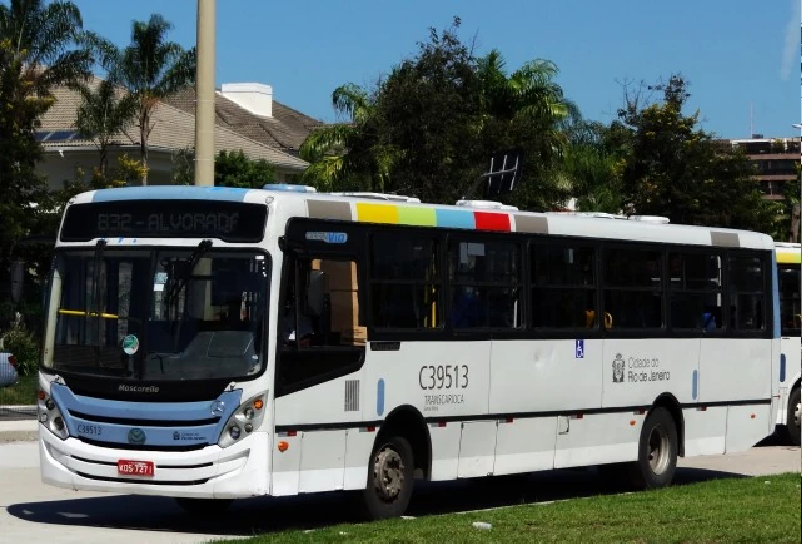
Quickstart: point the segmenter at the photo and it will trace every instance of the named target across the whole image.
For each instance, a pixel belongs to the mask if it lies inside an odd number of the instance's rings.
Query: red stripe
[[[509,214],[474,211],[475,224],[476,230],[508,231],[507,232],[511,230]]]

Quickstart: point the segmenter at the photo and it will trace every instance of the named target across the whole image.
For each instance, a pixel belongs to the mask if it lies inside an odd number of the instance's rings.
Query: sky
[[[460,39],[475,43],[478,54],[498,48],[512,70],[528,60],[543,58],[555,62],[560,70],[557,79],[566,96],[577,102],[585,118],[609,122],[622,102],[622,83],[653,83],[679,72],[690,82],[688,113],[699,108],[704,129],[724,138],[749,138],[750,131],[770,137],[799,136],[791,124],[800,122],[800,0],[673,0],[669,2],[634,0],[512,0],[492,2],[477,0],[299,0],[294,2],[267,0],[217,0],[215,86],[225,83],[260,83],[272,85],[275,100],[329,123],[338,119],[331,106],[331,91],[343,83],[370,85],[401,61],[415,54],[418,42],[427,40],[430,27],[448,28],[454,15],[461,17]],[[86,26],[120,45],[129,44],[132,19],[146,20],[152,13],[159,13],[175,25],[169,37],[187,48],[195,45],[197,0],[139,0],[132,2],[101,0],[73,0],[80,9]]]

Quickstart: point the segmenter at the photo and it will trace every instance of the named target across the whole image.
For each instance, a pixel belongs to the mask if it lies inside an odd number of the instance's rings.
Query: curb
[[[36,419],[26,419],[22,420],[4,421],[0,420],[0,443],[19,442],[28,442],[38,440],[38,428],[39,424]]]
[[[19,442],[34,442],[38,440],[38,431],[28,432],[30,431],[0,431],[0,444]]]

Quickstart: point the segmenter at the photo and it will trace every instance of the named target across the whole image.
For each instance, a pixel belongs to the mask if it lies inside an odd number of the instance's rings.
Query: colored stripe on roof
[[[131,187],[96,190],[92,196],[92,202],[106,202],[132,200],[158,199],[179,200],[217,200],[233,202],[243,202],[249,189],[243,188],[183,186],[146,186],[144,187]]]
[[[511,221],[509,213],[498,213],[468,209],[440,209],[427,207],[378,203],[356,203],[356,221],[367,223],[379,223],[401,225],[427,226],[445,228],[488,230],[507,232],[511,231]]]
[[[802,254],[799,250],[795,251],[778,250],[776,253],[777,262],[781,264],[800,264],[802,261]]]

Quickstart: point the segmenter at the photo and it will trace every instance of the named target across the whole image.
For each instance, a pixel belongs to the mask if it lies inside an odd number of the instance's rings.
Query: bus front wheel
[[[406,439],[400,436],[390,436],[385,438],[380,437],[373,449],[368,468],[368,476],[367,483],[363,496],[366,513],[370,519],[376,520],[402,516],[407,508],[412,494],[414,478],[414,463],[412,447]]]
[[[787,410],[787,416],[786,429],[791,442],[795,446],[800,446],[800,387],[795,387],[789,396],[789,400]]]
[[[669,485],[673,479],[676,468],[678,445],[678,435],[675,422],[668,410],[658,406],[648,415],[643,424],[640,437],[638,451],[638,460],[632,465],[630,474],[632,483],[639,488],[646,489],[663,487]]]

